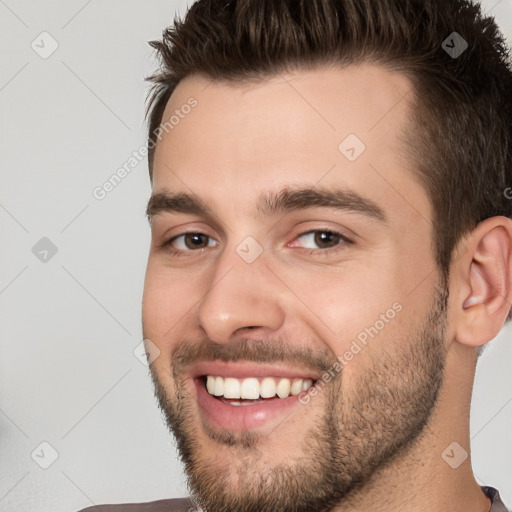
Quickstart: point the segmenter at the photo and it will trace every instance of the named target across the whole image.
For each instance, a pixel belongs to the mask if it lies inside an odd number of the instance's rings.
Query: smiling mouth
[[[227,404],[234,406],[254,405],[266,401],[283,399],[297,395],[314,385],[314,380],[305,378],[297,378],[291,379],[287,378],[265,377],[250,377],[241,379],[232,377],[227,377],[208,375],[203,375],[202,380],[208,394]]]

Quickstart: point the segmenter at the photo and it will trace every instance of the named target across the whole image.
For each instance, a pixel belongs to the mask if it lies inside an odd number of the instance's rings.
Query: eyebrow
[[[348,189],[329,189],[314,187],[316,188],[286,188],[276,193],[275,192],[263,194],[258,200],[257,209],[261,216],[269,217],[290,212],[315,208],[328,208],[350,212],[361,213],[373,219],[387,224],[387,218],[382,208],[368,198]],[[190,214],[214,218],[214,214],[200,198],[194,194],[182,193],[170,193],[166,190],[152,195],[147,205],[146,214],[150,222],[154,216],[163,213]]]
[[[166,191],[162,191],[152,195],[149,200],[146,210],[146,215],[150,223],[154,216],[164,213],[170,213],[193,214],[200,216],[204,216],[213,217],[213,214],[203,201],[199,197],[194,194],[180,193],[170,193]]]
[[[268,216],[316,207],[334,209],[365,214],[370,217],[385,223],[387,220],[385,213],[375,202],[351,190],[345,189],[327,189],[315,187],[316,188],[287,188],[277,193],[266,194],[261,197],[258,206],[258,210],[263,216]]]

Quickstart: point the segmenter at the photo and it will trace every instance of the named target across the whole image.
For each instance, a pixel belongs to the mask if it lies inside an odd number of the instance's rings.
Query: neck
[[[491,505],[490,500],[483,492],[474,477],[471,465],[469,429],[469,415],[473,378],[476,361],[476,352],[454,342],[448,353],[444,380],[437,403],[429,422],[415,442],[404,451],[375,473],[371,481],[348,497],[346,501],[337,508],[334,512],[395,512],[399,511],[416,512],[439,512],[439,510],[449,510],[453,512],[489,512]]]

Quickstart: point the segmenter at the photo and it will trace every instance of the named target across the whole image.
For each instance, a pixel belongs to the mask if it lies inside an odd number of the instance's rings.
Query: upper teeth
[[[254,378],[249,378],[241,379],[208,375],[206,385],[208,393],[215,396],[221,396],[232,399],[248,399],[271,398],[277,395],[281,398],[285,398],[291,395],[296,395],[312,386],[313,382],[311,379],[304,379],[296,378],[291,380],[287,378],[274,379],[273,377],[266,377],[262,379]]]

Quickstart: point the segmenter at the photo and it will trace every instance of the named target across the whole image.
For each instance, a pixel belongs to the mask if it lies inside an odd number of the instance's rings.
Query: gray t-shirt
[[[84,509],[78,512],[197,512],[200,510],[188,499],[171,499],[169,500],[162,500],[146,503],[111,505],[103,505],[95,506]],[[481,487],[485,494],[491,499],[492,505],[489,512],[512,512],[507,509],[503,503],[497,490],[491,487]]]
[[[491,487],[482,487],[482,489],[487,496],[491,499],[492,504],[491,508],[489,512],[510,512],[505,506],[500,497],[499,492],[495,489]]]

